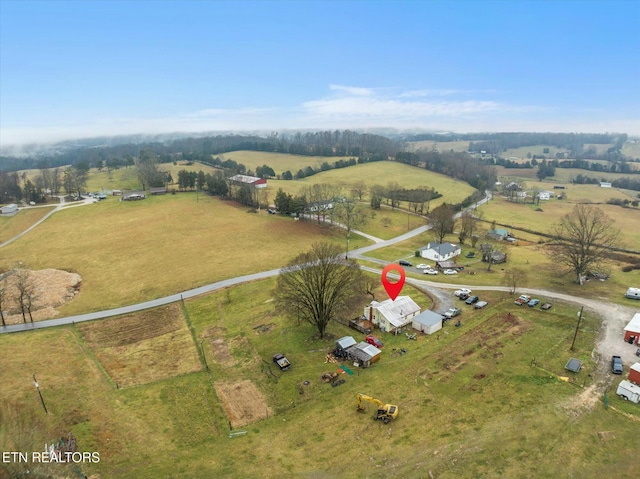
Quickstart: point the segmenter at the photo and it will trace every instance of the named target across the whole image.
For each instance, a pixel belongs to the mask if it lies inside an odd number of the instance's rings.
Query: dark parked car
[[[406,260],[400,260],[399,263],[399,265],[403,266],[407,266],[411,267],[412,265],[412,263]]]
[[[623,372],[623,364],[620,356],[613,355],[611,363],[612,363],[612,370],[613,374],[622,374]]]
[[[469,305],[477,303],[479,301],[479,297],[477,296],[469,296],[465,301],[465,303]]]
[[[548,310],[552,308],[552,304],[550,303],[543,303],[541,307],[542,310]]]

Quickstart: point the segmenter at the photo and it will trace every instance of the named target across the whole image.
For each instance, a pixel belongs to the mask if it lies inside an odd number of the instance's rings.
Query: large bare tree
[[[363,225],[366,219],[366,211],[363,205],[357,202],[356,198],[352,198],[344,201],[338,202],[334,205],[332,216],[332,220],[334,220],[342,225],[346,231],[346,249],[345,258],[348,258],[349,243],[351,231],[360,227]]]
[[[613,226],[613,220],[604,213],[600,208],[591,205],[577,204],[571,212],[565,215],[553,230],[555,245],[549,249],[548,253],[553,261],[565,266],[575,274],[579,285],[583,284],[584,277],[588,271],[598,268],[607,260],[606,255],[613,248],[619,246],[619,238],[620,230]]]
[[[333,319],[345,308],[346,302],[359,288],[362,274],[358,266],[351,261],[343,259],[339,246],[324,242],[313,244],[310,251],[299,255],[295,258],[285,267],[281,269],[277,282],[276,303],[278,307],[291,317],[305,320],[317,328],[320,338],[324,338],[327,325]]]
[[[450,205],[442,204],[433,210],[430,214],[428,224],[431,226],[434,236],[440,244],[446,235],[452,233],[455,225],[454,210]]]

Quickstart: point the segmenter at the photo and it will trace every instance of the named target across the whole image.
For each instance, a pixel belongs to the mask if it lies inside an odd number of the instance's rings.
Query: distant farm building
[[[498,241],[502,241],[503,240],[509,236],[509,232],[505,229],[492,229],[494,230],[489,230],[486,234],[487,237]]]
[[[17,204],[12,203],[4,206],[0,208],[0,214],[4,216],[11,216],[15,215],[18,211],[18,207]]]
[[[613,185],[609,182],[605,182],[601,181],[600,183],[600,187],[605,188],[611,188],[612,186]]]
[[[167,188],[164,186],[160,186],[162,187],[151,187],[150,190],[150,194],[153,195],[163,195],[167,193]]]
[[[251,176],[238,174],[229,178],[229,181],[237,185],[242,185],[244,184],[252,186],[255,188],[267,188],[267,179]]]
[[[146,194],[142,191],[133,191],[131,192],[127,192],[122,195],[121,201],[134,201],[141,200],[146,198]]]

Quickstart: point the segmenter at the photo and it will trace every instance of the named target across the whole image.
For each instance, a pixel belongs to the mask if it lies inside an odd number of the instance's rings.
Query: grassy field
[[[3,248],[0,258],[0,268],[10,269],[20,260],[31,269],[56,268],[78,273],[83,277],[81,293],[61,310],[61,314],[73,314],[104,309],[144,301],[232,277],[281,267],[312,243],[323,239],[345,244],[342,231],[265,213],[249,213],[246,207],[201,195],[197,203],[195,193],[153,197],[137,202],[119,202],[115,196],[93,205],[62,210],[19,240]],[[370,243],[353,234],[351,249]]]
[[[512,308],[512,297],[497,292],[484,295],[491,305],[482,311],[465,308],[460,329],[449,325],[433,336],[420,335],[415,342],[400,336],[380,335],[385,344],[380,362],[363,371],[348,364],[354,375],[342,375],[346,383],[334,388],[319,379],[324,372],[338,371],[338,365],[324,363],[333,339],[316,340],[311,326],[282,318],[273,307],[274,279],[240,286],[186,302],[182,313],[173,311],[170,329],[192,324],[194,340],[167,354],[176,360],[203,352],[207,366],[178,376],[167,360],[158,365],[152,382],[131,381],[136,387],[117,387],[99,349],[118,347],[123,358],[171,332],[153,332],[158,323],[141,315],[137,323],[147,325],[128,330],[132,317],[17,335],[0,335],[0,359],[3,366],[3,387],[0,391],[0,407],[4,411],[12,404],[21,404],[21,417],[41,442],[73,431],[80,450],[100,452],[100,463],[82,465],[82,472],[112,478],[203,477],[363,477],[379,478],[424,476],[466,478],[498,475],[505,477],[630,477],[635,469],[635,439],[638,425],[622,412],[640,420],[639,407],[609,395],[609,409],[602,408],[602,398],[589,395],[597,365],[590,358],[599,321],[587,314],[573,352],[569,350],[575,327],[575,308],[556,303],[551,311]],[[387,426],[372,420],[372,404],[364,414],[356,412],[355,395],[360,392],[399,406],[399,418]],[[237,430],[247,433],[233,438],[228,437],[231,408],[217,392],[225,387],[237,391],[233,402],[247,405],[247,416],[261,404],[264,418],[254,417]],[[294,366],[283,374],[269,360],[277,351],[285,353]],[[35,371],[50,413],[44,415],[30,380]],[[563,366],[571,356],[584,361],[582,372],[568,376]],[[359,333],[334,323],[327,330],[333,338]],[[403,291],[425,306],[431,301],[407,286]],[[360,315],[359,298],[350,316]],[[102,345],[101,336],[112,343]]]
[[[0,216],[0,244],[10,239],[24,231],[55,208],[55,206],[50,207],[28,208],[23,208],[19,210],[18,214],[11,216]]]
[[[541,201],[539,205],[521,204],[508,201],[496,194],[495,199],[478,208],[484,220],[497,222],[515,227],[522,227],[545,233],[550,233],[554,225],[560,222],[561,218],[572,210],[577,203],[600,203],[617,196],[618,191],[614,189],[605,189],[590,185],[572,185],[566,190],[567,200],[552,199],[548,201]],[[623,208],[617,205],[597,204],[600,209],[615,222],[615,226],[621,230],[621,238],[628,249],[640,250],[640,208]]]
[[[409,142],[407,146],[409,150],[414,151],[421,149],[429,150],[435,147],[438,151],[443,152],[453,150],[453,151],[464,152],[468,151],[470,141],[468,141],[439,142],[428,140],[423,141]]]
[[[615,173],[591,171],[582,169],[570,168],[556,168],[554,177],[546,178],[546,181],[555,184],[569,184],[580,174],[586,177],[595,178],[599,180],[611,181],[619,178],[630,177],[622,173]],[[538,181],[536,174],[538,170],[536,168],[526,169],[521,169],[507,168],[500,166],[496,166],[496,170],[500,181],[521,179],[528,182],[529,186],[534,186]]]
[[[449,203],[457,203],[473,193],[474,189],[466,183],[424,169],[390,161],[367,163],[345,168],[326,171],[304,179],[295,181],[277,180],[268,180],[269,187],[274,197],[276,191],[280,188],[293,195],[297,194],[306,186],[310,186],[317,183],[329,183],[343,188],[345,195],[358,182],[363,182],[368,186],[378,184],[386,187],[391,182],[397,182],[403,187],[408,189],[424,187],[428,189],[432,187],[443,195],[443,197],[433,201],[431,207],[435,207],[445,201]]]
[[[242,150],[227,153],[218,156],[227,160],[233,160],[246,166],[248,170],[255,171],[257,167],[265,165],[269,166],[274,169],[277,176],[288,170],[295,175],[298,170],[311,166],[315,169],[319,169],[325,161],[331,165],[340,160],[349,160],[352,156],[335,157],[309,156],[267,152],[247,151]]]

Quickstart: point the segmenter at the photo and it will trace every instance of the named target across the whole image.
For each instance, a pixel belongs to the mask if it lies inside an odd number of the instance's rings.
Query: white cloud
[[[362,96],[369,96],[375,94],[375,90],[370,88],[358,87],[345,86],[341,85],[332,84],[328,87],[333,91],[337,91],[346,93],[351,95]]]

